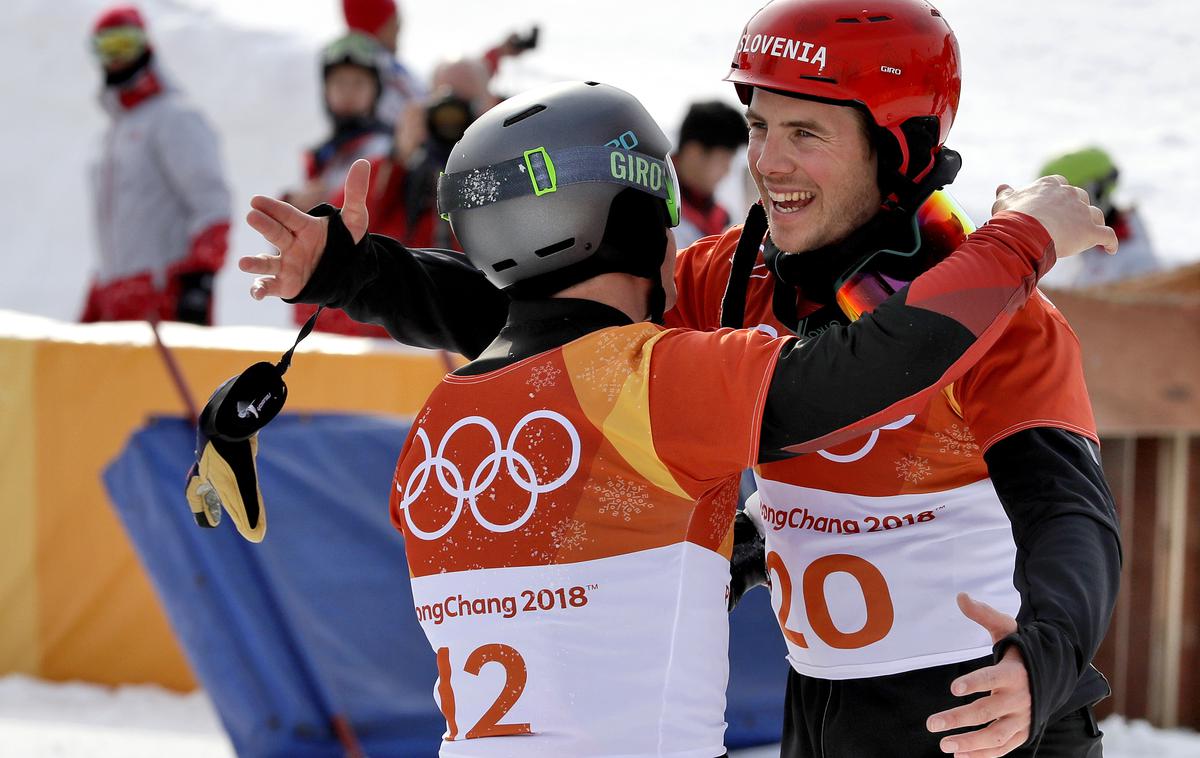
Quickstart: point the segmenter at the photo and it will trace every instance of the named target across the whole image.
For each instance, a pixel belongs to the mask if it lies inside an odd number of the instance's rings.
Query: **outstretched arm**
[[[460,255],[449,251],[412,250],[389,238],[367,234],[369,220],[366,203],[371,164],[362,159],[353,165],[346,179],[344,208],[339,212],[330,206],[319,206],[309,215],[279,200],[255,195],[246,221],[279,252],[241,258],[239,268],[259,275],[250,292],[257,300],[271,295],[290,301],[342,307],[355,320],[382,325],[397,341],[416,346],[451,350],[473,358],[489,344],[504,324],[509,300]]]
[[[827,448],[920,409],[932,393],[958,378],[986,352],[1034,290],[1038,279],[1050,269],[1057,255],[1073,255],[1099,244],[1114,252],[1117,240],[1099,210],[1087,204],[1087,193],[1065,184],[1061,177],[1047,177],[1019,191],[1001,186],[991,221],[968,238],[957,251],[867,315],[847,327],[834,327],[809,342],[793,342],[780,353],[763,416],[759,460],[765,462]]]

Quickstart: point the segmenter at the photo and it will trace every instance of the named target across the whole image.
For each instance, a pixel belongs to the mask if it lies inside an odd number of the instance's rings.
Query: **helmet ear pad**
[[[939,145],[939,119],[935,116],[911,117],[897,126],[887,129],[872,125],[873,140],[878,156],[878,173],[880,190],[886,195],[908,185],[920,183],[934,166]]]
[[[661,292],[661,268],[665,255],[669,217],[664,203],[659,199],[630,188],[619,190],[612,198],[600,241],[596,249],[577,262],[512,284],[504,290],[515,299],[532,299],[546,297],[592,277],[605,273],[625,273],[650,280],[655,286],[652,292]]]
[[[660,280],[660,270],[664,259],[669,223],[664,202],[634,189],[623,189],[613,200],[600,249],[596,254],[612,271],[626,273],[656,281]]]

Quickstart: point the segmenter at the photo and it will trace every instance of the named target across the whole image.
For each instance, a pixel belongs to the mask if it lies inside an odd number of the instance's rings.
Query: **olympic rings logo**
[[[872,451],[880,436],[882,430],[897,430],[903,428],[915,420],[916,416],[911,414],[872,431],[863,445],[857,451],[847,454],[836,454],[821,450],[817,451],[821,457],[836,463],[851,463],[862,459]]]
[[[579,469],[581,447],[579,434],[571,422],[561,414],[548,410],[538,410],[525,415],[515,426],[504,444],[496,427],[491,421],[480,416],[469,416],[459,420],[447,430],[435,453],[424,429],[417,429],[416,438],[424,448],[425,458],[410,474],[403,488],[397,482],[395,486],[402,496],[399,508],[403,510],[408,528],[418,538],[428,541],[443,537],[456,523],[466,503],[480,526],[494,533],[512,532],[526,523],[535,511],[539,496],[561,488]],[[539,420],[553,421],[565,430],[571,441],[571,454],[568,466],[562,474],[550,482],[540,483],[531,461],[513,448],[519,435],[530,423]],[[515,520],[504,525],[488,520],[478,509],[477,497],[488,489],[499,474],[502,461],[511,478],[530,496],[526,510]],[[456,432],[471,426],[478,426],[488,433],[494,450],[474,469],[468,483],[456,464],[444,456],[445,449]],[[438,482],[444,491],[455,498],[455,508],[446,523],[433,531],[427,531],[414,524],[409,507],[423,494],[429,481],[431,471],[435,471]]]

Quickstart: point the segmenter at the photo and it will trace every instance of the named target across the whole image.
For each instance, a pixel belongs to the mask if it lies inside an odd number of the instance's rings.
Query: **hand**
[[[1081,253],[1096,246],[1101,246],[1110,254],[1115,254],[1118,246],[1116,234],[1111,228],[1105,225],[1103,212],[1097,207],[1089,205],[1090,199],[1085,190],[1069,185],[1064,177],[1055,175],[1039,179],[1032,184],[1019,189],[1003,184],[998,187],[992,214],[1005,210],[1019,211],[1036,218],[1044,227],[1053,241],[1057,257],[1061,259]]]
[[[927,728],[934,733],[966,727],[986,725],[983,729],[942,738],[940,745],[942,751],[963,758],[995,758],[1006,754],[1023,744],[1029,737],[1032,718],[1032,702],[1028,673],[1017,647],[1009,647],[999,663],[970,673],[956,679],[951,685],[952,694],[959,697],[984,691],[989,694],[970,703],[932,715],[927,722]],[[958,593],[957,600],[959,607],[965,616],[989,631],[993,644],[1017,630],[1016,620],[984,603],[973,600],[965,593]]]
[[[251,296],[258,300],[268,296],[292,298],[301,292],[311,277],[325,249],[328,230],[328,218],[311,216],[280,200],[260,195],[251,198],[251,210],[247,215],[246,222],[278,250],[278,254],[263,254],[240,258],[238,267],[245,272],[265,275],[256,279],[251,288]],[[345,200],[340,215],[355,244],[366,234],[369,219],[366,202],[370,178],[370,162],[361,158],[350,167],[345,184]]]
[[[528,33],[524,35],[514,32],[508,36],[502,46],[505,54],[512,56],[518,55],[528,50],[536,48],[539,36],[539,27],[534,25]]]
[[[731,553],[729,595],[727,599],[727,610],[731,612],[737,605],[747,591],[761,585],[767,585],[769,580],[766,565],[765,541],[754,522],[744,511],[738,511],[735,516],[734,525],[734,542]],[[757,503],[757,492],[750,497]],[[748,501],[747,507],[759,507]]]

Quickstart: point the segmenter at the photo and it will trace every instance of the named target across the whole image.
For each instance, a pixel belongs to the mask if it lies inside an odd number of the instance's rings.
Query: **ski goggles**
[[[858,265],[840,279],[836,289],[836,301],[841,310],[852,320],[857,320],[862,314],[871,312],[891,296],[912,282],[917,276],[950,255],[977,228],[966,212],[947,192],[939,190],[933,193],[918,209],[912,219],[912,246],[906,251],[885,249],[868,256]]]
[[[331,42],[322,52],[322,64],[326,67],[331,67],[338,64],[350,64],[368,68],[377,68],[381,55],[381,47],[374,39],[363,34],[351,32]]]
[[[447,222],[451,213],[532,195],[538,197],[557,192],[561,187],[590,182],[615,184],[639,190],[664,200],[672,227],[678,226],[680,219],[680,193],[678,179],[670,158],[659,159],[610,145],[602,146],[583,146],[553,150],[553,155],[543,146],[524,151],[521,157],[482,167],[440,176],[437,191],[438,211]]]
[[[101,30],[92,37],[93,51],[103,66],[132,62],[144,53],[148,46],[147,36],[144,30],[135,26],[122,26]]]

